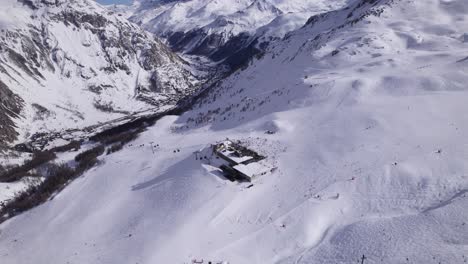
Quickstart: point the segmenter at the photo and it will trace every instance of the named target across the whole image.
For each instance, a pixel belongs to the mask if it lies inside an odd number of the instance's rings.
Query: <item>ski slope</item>
[[[78,179],[47,203],[0,225],[0,258],[6,264],[49,263],[189,263],[193,258],[234,263],[358,263],[364,254],[365,263],[464,263],[468,261],[468,140],[467,91],[468,71],[468,5],[463,0],[391,1],[356,1],[351,2],[348,7],[309,20],[308,24],[272,46],[264,57],[253,61],[249,67],[230,76],[214,89],[191,110],[180,116],[166,116],[120,152],[101,157],[101,164]],[[250,189],[248,183],[235,183],[225,180],[217,169],[205,161],[196,160],[194,153],[226,138],[240,140],[268,157],[267,161],[278,168],[274,173],[258,178]],[[154,150],[149,144],[160,144]]]

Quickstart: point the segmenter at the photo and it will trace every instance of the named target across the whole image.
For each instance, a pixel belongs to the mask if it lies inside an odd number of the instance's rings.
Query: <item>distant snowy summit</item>
[[[126,11],[131,21],[138,23],[148,30],[166,39],[170,46],[176,51],[190,54],[206,56],[217,62],[224,62],[233,68],[241,67],[253,56],[264,50],[271,40],[284,37],[287,33],[302,27],[309,18],[314,15],[343,7],[347,1],[343,0],[330,1],[326,0],[313,1],[293,0],[240,0],[236,1],[224,0],[191,0],[185,1],[169,0],[165,1],[143,0],[137,0],[133,7],[128,7]],[[119,11],[123,11],[121,6]]]

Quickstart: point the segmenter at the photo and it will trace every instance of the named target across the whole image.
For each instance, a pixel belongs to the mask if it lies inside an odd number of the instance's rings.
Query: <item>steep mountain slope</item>
[[[159,106],[168,107],[179,99],[193,90],[196,81],[190,72],[187,64],[151,35],[124,19],[113,14],[90,0],[55,1],[45,0],[4,0],[0,12],[0,90],[1,98],[0,125],[2,126],[1,145],[16,140],[19,133],[21,140],[35,133],[72,128],[79,128]]]
[[[121,152],[101,158],[102,164],[77,180],[47,203],[0,225],[0,255],[7,264],[50,263],[51,258],[60,263],[190,263],[191,259],[222,260],[232,263],[358,263],[361,259],[366,263],[467,263],[468,225],[468,182],[467,117],[468,47],[468,4],[463,0],[392,0],[355,0],[343,9],[312,17],[306,25],[270,47],[264,56],[220,83],[190,111],[179,117],[166,117]],[[263,155],[277,170],[256,180],[252,185],[227,181],[213,165],[217,160],[209,158],[196,159],[194,153],[225,137],[243,142]]]
[[[199,0],[162,2],[158,1],[137,1],[133,7],[131,20],[142,25],[146,29],[166,39],[174,50],[191,54],[207,56],[216,61],[223,61],[234,69],[243,65],[255,55],[262,51],[267,43],[274,39],[283,37],[286,33],[302,26],[311,15],[336,9],[344,5],[345,0],[333,1],[302,1],[268,0],[240,0],[236,1],[220,0],[203,1]]]

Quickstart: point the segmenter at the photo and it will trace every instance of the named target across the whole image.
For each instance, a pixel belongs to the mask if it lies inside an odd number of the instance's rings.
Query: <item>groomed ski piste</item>
[[[52,263],[190,263],[194,260],[226,261],[232,264],[255,263],[408,263],[468,263],[468,114],[468,58],[468,4],[464,0],[388,1],[356,1],[349,2],[349,7],[319,17],[270,48],[263,58],[253,61],[250,66],[226,79],[192,110],[180,116],[165,116],[120,152],[100,157],[100,164],[77,179],[46,203],[0,225],[0,261],[7,264]],[[226,180],[217,168],[197,159],[194,153],[226,139],[242,141],[263,155],[278,169],[260,177],[251,184]]]

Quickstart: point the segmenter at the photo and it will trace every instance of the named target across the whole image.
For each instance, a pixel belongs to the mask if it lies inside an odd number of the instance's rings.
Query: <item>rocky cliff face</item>
[[[6,142],[12,141],[16,138],[18,134],[15,130],[15,125],[13,119],[18,117],[22,108],[22,101],[17,95],[10,91],[8,87],[0,80],[0,131],[1,129],[0,138],[0,149],[4,147]]]
[[[0,86],[1,101],[0,124],[5,132],[0,139],[3,143],[14,141],[18,135],[23,138],[35,133],[89,125],[156,107],[168,107],[195,89],[197,82],[191,73],[189,65],[177,55],[173,53],[158,39],[121,17],[89,0],[5,0],[0,11]]]

